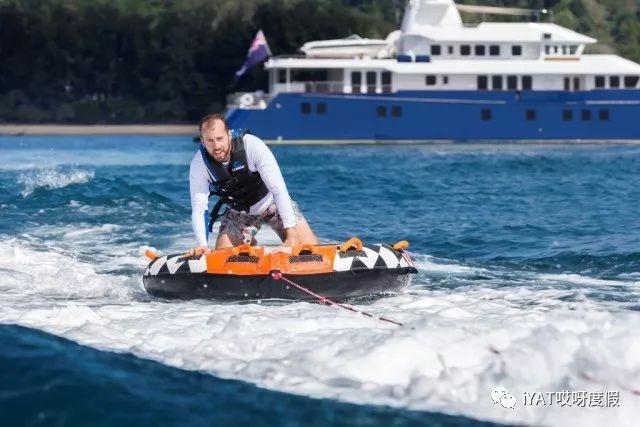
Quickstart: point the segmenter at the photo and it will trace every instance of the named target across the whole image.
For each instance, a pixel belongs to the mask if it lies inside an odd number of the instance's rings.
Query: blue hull
[[[230,127],[247,129],[264,139],[303,140],[517,140],[640,140],[640,90],[600,90],[577,92],[551,91],[494,91],[408,91],[391,94],[354,95],[338,94],[283,93],[275,96],[265,110],[230,109],[226,114]]]

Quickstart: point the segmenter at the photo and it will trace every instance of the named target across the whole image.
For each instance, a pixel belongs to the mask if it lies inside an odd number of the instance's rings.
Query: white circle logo
[[[496,386],[491,390],[490,395],[491,400],[495,404],[499,404],[505,408],[514,409],[516,404],[516,400],[515,396],[509,393],[507,389],[501,386]]]

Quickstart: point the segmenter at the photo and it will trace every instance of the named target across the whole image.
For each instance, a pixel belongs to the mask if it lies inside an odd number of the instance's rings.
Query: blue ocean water
[[[186,137],[4,137],[0,138],[0,259],[0,289],[5,296],[0,312],[0,409],[5,423],[23,425],[133,424],[206,425],[264,424],[269,425],[333,424],[366,425],[476,425],[482,421],[565,423],[561,412],[503,412],[488,400],[490,385],[498,381],[514,388],[608,387],[635,394],[640,387],[640,365],[634,352],[639,339],[628,336],[640,310],[640,147],[635,145],[486,145],[272,146],[290,191],[321,240],[340,241],[354,235],[369,243],[407,240],[420,272],[405,295],[366,303],[369,309],[401,319],[416,332],[398,332],[354,318],[313,304],[257,305],[163,302],[146,296],[141,287],[142,249],[147,245],[168,253],[192,246],[187,166],[197,147]],[[624,418],[638,411],[637,394],[626,400]],[[541,357],[525,368],[510,368],[526,365],[518,347]],[[333,355],[318,354],[318,347],[331,340]],[[380,361],[397,357],[405,362],[382,367]],[[233,352],[240,347],[257,357],[250,360]],[[435,344],[449,348],[430,358]],[[478,336],[487,337],[476,349],[470,342]],[[474,356],[474,351],[489,345],[492,351]],[[605,357],[614,344],[618,360]],[[585,420],[601,421],[598,412]]]
[[[439,426],[496,425],[492,423],[479,422],[463,417],[364,405],[356,405],[329,400],[313,399],[290,394],[268,391],[240,381],[218,379],[213,376],[170,368],[161,364],[125,355],[96,351],[50,335],[15,326],[0,327],[0,361],[1,371],[0,406],[3,416],[3,425],[172,425],[258,425],[273,426],[374,425],[395,426],[428,425]]]

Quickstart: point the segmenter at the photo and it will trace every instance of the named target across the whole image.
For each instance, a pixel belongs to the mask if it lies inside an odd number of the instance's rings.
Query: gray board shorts
[[[257,215],[251,215],[247,213],[230,209],[223,215],[218,235],[227,234],[233,245],[246,244],[251,244],[255,235],[266,222],[278,235],[284,242],[285,236],[285,232],[283,223],[274,200],[265,211]],[[295,216],[298,221],[305,218],[297,205],[293,200],[291,201]]]

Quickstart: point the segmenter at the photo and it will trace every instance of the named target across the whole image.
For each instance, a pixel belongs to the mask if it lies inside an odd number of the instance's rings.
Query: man
[[[192,224],[198,245],[191,253],[198,254],[210,252],[207,245],[207,220],[206,215],[210,193],[220,198],[209,220],[209,232],[222,205],[226,204],[229,208],[222,216],[221,224],[216,243],[216,249],[236,246],[243,243],[256,244],[254,236],[264,223],[268,223],[283,241],[285,247],[303,243],[317,244],[317,239],[296,204],[291,200],[278,165],[272,153],[263,141],[256,137],[248,134],[232,136],[223,117],[215,113],[203,118],[200,123],[200,148],[191,161],[189,178],[192,213]]]

